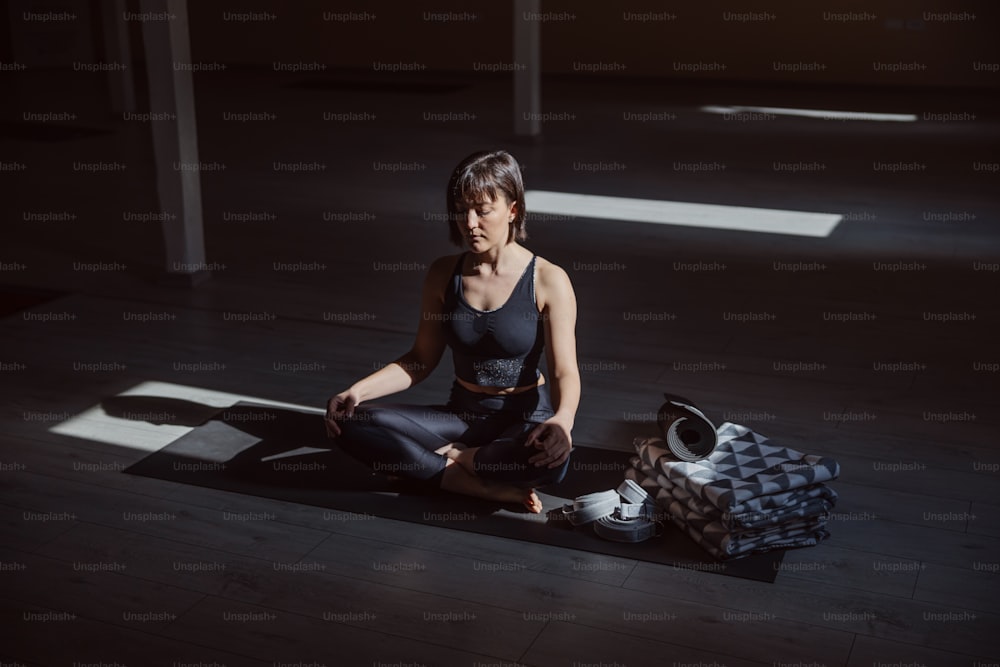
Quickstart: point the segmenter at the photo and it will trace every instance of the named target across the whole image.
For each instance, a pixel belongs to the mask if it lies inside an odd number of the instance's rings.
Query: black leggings
[[[568,469],[568,460],[556,468],[534,465],[527,460],[542,450],[523,445],[532,429],[554,415],[546,385],[517,394],[497,396],[471,391],[454,382],[447,405],[425,406],[401,404],[360,404],[352,417],[337,420],[342,432],[335,440],[341,449],[379,472],[424,480],[439,486],[447,462],[447,458],[434,451],[449,443],[461,443],[469,447],[479,447],[474,458],[474,469],[479,477],[525,488],[535,488],[560,482]]]

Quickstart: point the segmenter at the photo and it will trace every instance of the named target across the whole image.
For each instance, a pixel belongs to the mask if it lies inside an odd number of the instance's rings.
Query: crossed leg
[[[452,492],[492,500],[521,504],[531,512],[540,513],[542,504],[534,490],[507,480],[487,479],[475,470],[475,454],[478,448],[467,449],[457,440],[467,432],[469,426],[458,417],[438,408],[423,406],[375,404],[359,407],[354,417],[340,422],[342,433],[337,442],[343,450],[377,470],[388,473],[428,480],[440,475],[440,488]]]

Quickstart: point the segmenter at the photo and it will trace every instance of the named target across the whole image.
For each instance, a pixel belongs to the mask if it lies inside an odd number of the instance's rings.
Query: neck
[[[502,265],[507,266],[510,260],[516,253],[517,243],[508,243],[508,244],[491,248],[481,253],[469,252],[474,268],[485,265],[489,267],[493,273],[497,273],[500,269]]]

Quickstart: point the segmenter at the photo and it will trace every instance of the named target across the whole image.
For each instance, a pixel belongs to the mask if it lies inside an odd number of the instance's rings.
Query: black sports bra
[[[447,343],[451,347],[456,376],[464,381],[481,386],[500,387],[517,387],[535,384],[540,376],[538,365],[544,344],[544,329],[542,317],[537,309],[534,290],[534,272],[536,256],[532,258],[507,301],[497,309],[482,311],[472,307],[465,301],[462,285],[462,267],[465,256],[464,252],[459,259],[446,292],[442,317]]]

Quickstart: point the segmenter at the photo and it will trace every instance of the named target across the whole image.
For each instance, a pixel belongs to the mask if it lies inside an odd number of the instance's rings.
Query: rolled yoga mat
[[[718,441],[716,428],[712,423],[691,401],[673,394],[664,394],[666,401],[658,411],[657,422],[668,448],[678,460],[688,462],[700,460],[706,458],[714,451]]]

